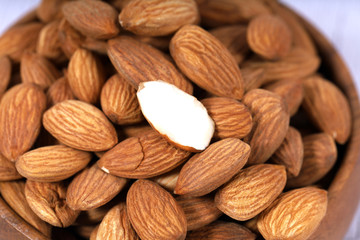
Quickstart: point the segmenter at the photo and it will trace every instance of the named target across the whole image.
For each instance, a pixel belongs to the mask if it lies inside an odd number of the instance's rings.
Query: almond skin
[[[74,1],[65,3],[62,8],[63,13],[65,18],[72,26],[83,34],[90,37],[101,39],[106,39],[114,37],[119,33],[119,30],[117,22],[117,16],[118,14],[115,8],[108,4],[101,1],[96,0],[92,1]]]
[[[214,120],[215,128],[214,137],[223,139],[232,137],[235,138],[242,138],[248,135],[252,128],[252,117],[250,112],[248,108],[243,104],[234,99],[222,97],[214,97],[212,98],[208,98],[201,100],[201,102],[207,110],[210,117]]]
[[[350,135],[352,123],[351,120],[351,113],[349,103],[345,96],[338,87],[329,81],[318,76],[314,76],[306,79],[304,82],[304,100],[303,105],[305,110],[313,121],[318,127],[318,128],[332,136],[336,141],[337,143],[344,144],[348,139]]]
[[[43,27],[39,34],[39,38],[38,39],[36,48],[36,52],[43,56],[53,60],[55,61],[59,59],[64,57],[61,47],[61,43],[58,34],[60,22],[60,20],[56,20],[49,23]]]
[[[6,56],[0,56],[0,100],[3,94],[6,90],[10,81],[12,69],[12,67],[10,59]]]
[[[265,164],[259,164],[241,170],[233,179],[218,190],[215,197],[215,201],[217,208],[218,208],[227,215],[239,221],[245,221],[254,217],[267,208],[282,192],[286,183],[286,174],[285,167],[277,165]]]
[[[289,124],[289,116],[286,105],[284,103],[282,98],[276,94],[273,93],[266,90],[259,89],[255,89],[246,93],[244,97],[243,102],[250,110],[252,112],[253,122],[253,127],[251,133],[243,141],[248,142],[252,150],[248,162],[251,165],[266,162],[281,144],[286,135]]]
[[[123,77],[118,74],[114,74],[111,78],[107,80],[102,89],[101,94],[101,103],[102,109],[105,114],[113,123],[120,124],[132,124],[140,122],[144,119],[141,112],[140,106],[137,99],[136,95],[136,91]]]
[[[8,160],[0,153],[0,181],[8,181],[15,180],[23,178],[22,177],[17,171],[14,163]]]
[[[162,174],[171,170],[187,160],[191,153],[177,148],[168,143],[163,137],[154,130],[150,130],[143,133],[137,137],[132,137],[125,140],[116,145],[116,146],[104,154],[96,164],[104,171],[120,177],[133,178],[150,178]]]
[[[73,54],[82,44],[85,40],[85,36],[84,36],[70,25],[70,24],[65,18],[60,21],[60,23],[58,31],[58,36],[62,50],[69,60]]]
[[[158,185],[148,180],[139,180],[133,183],[128,192],[126,201],[127,207],[127,212],[131,223],[138,235],[143,240],[151,240],[156,239],[160,240],[171,239],[175,239],[180,240],[185,239],[187,227],[185,214],[174,198],[165,190]]]
[[[67,190],[66,201],[69,207],[74,210],[82,210],[82,211],[96,208],[105,204],[115,197],[124,187],[128,181],[126,179],[117,177],[106,173],[101,170],[95,164],[91,167],[85,169],[76,176],[69,185]]]
[[[71,100],[75,98],[69,85],[68,82],[67,78],[65,76],[56,80],[49,88],[47,92],[47,98],[48,106],[50,107],[56,104],[67,100]]]
[[[201,196],[209,193],[228,181],[245,165],[250,154],[250,149],[249,145],[236,138],[227,138],[211,144],[206,150],[193,156],[183,167],[180,172],[174,193],[181,195]]]
[[[87,152],[79,151],[63,145],[53,145],[55,146],[50,146],[38,148],[30,151],[22,155],[17,159],[16,163],[16,167],[19,173],[23,176],[30,180],[41,182],[55,182],[63,180],[69,178],[77,172],[83,169],[90,162],[91,158],[91,154]]]
[[[175,34],[170,43],[170,52],[177,65],[188,78],[202,88],[215,95],[228,97],[238,99],[242,98],[244,91],[244,85],[240,70],[236,62],[230,52],[221,42],[208,32],[200,27],[193,25],[187,25],[183,27]]]
[[[277,200],[272,203],[270,207],[263,212],[258,219],[257,225],[260,232],[264,238],[269,240],[282,239],[301,240],[306,239],[316,230],[326,213],[328,200],[327,195],[327,191],[313,187],[307,187],[290,191],[281,195]]]
[[[104,151],[113,147],[118,141],[116,132],[113,126],[102,112],[92,105],[76,100],[68,100],[57,104],[45,112],[43,118],[43,124],[46,130],[52,134],[57,139],[66,145],[80,150],[89,151]]]
[[[46,106],[46,97],[40,88],[32,84],[20,84],[13,87],[4,94],[0,104],[0,135],[2,136],[0,139],[0,151],[9,161],[15,161],[17,157],[30,149],[34,143],[40,131],[42,114]]]
[[[62,228],[67,227],[74,223],[80,212],[79,211],[75,211],[69,208],[66,203],[66,188],[65,184],[61,182],[53,183],[43,183],[27,180],[25,187],[25,196],[28,203],[31,209],[44,221],[54,226]]]
[[[128,36],[122,36],[108,41],[108,55],[112,63],[121,76],[137,89],[140,82],[162,80],[176,86],[187,93],[192,94],[193,88],[190,82],[186,80],[183,76],[169,60],[165,56],[162,52],[151,46],[133,38]]]

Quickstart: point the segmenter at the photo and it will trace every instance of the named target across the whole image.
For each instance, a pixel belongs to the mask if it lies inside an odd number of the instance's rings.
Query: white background
[[[308,19],[330,39],[343,57],[349,68],[354,78],[358,89],[360,89],[360,67],[358,67],[360,55],[360,0],[281,0],[300,13]],[[9,24],[17,19],[24,13],[28,11],[38,4],[40,0],[0,0],[0,35],[9,25]],[[346,237],[345,240],[360,240],[360,208],[359,208]]]

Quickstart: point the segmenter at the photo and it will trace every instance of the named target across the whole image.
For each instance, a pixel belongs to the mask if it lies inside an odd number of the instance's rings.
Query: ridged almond
[[[8,181],[15,180],[23,178],[22,177],[17,171],[14,163],[8,160],[0,153],[0,181]]]
[[[128,215],[131,223],[138,235],[143,240],[151,240],[155,239],[162,240],[168,239],[181,240],[185,239],[187,227],[185,214],[174,198],[165,190],[155,183],[148,180],[139,180],[133,183],[128,192],[126,202]]]
[[[6,56],[0,56],[0,100],[3,94],[6,90],[10,81],[12,69],[12,65],[10,59]]]
[[[178,30],[177,32],[171,40],[170,45],[170,52],[177,65],[188,78],[202,88],[215,95],[229,97],[237,99],[241,99],[244,93],[244,85],[240,70],[235,60],[227,48],[215,37],[201,27],[193,25],[187,25]]]
[[[67,100],[71,100],[75,98],[69,85],[68,82],[67,78],[65,76],[58,79],[51,85],[47,91],[47,98],[48,106],[50,107],[56,104]]]
[[[112,148],[118,141],[115,129],[103,113],[93,105],[76,100],[67,100],[57,104],[45,112],[43,116],[43,124],[46,130],[52,134],[57,139],[64,144],[79,150],[92,151],[103,151]]]
[[[42,28],[39,34],[39,38],[38,39],[36,48],[36,52],[45,57],[57,61],[62,58],[63,59],[64,57],[63,52],[61,48],[61,42],[58,36],[58,33],[60,24],[60,20],[56,20],[49,23]]]
[[[84,36],[70,25],[70,24],[65,18],[60,21],[60,24],[58,28],[58,36],[62,50],[69,60],[73,54],[77,49],[81,47],[82,44],[85,40],[85,36]]]

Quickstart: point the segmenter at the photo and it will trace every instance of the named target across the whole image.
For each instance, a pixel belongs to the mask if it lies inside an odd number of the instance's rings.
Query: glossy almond
[[[244,166],[247,161],[250,154],[250,146],[238,139],[234,138],[227,138],[211,144],[206,150],[193,156],[183,167],[180,172],[174,193],[181,195],[201,196],[209,193],[228,181]]]
[[[62,8],[63,13],[65,18],[72,26],[83,34],[90,37],[101,39],[107,39],[116,36],[119,32],[117,21],[117,17],[118,13],[115,8],[108,4],[108,3],[97,0],[91,1],[73,1],[65,3]]]
[[[76,149],[88,151],[103,151],[111,148],[118,142],[116,132],[113,126],[102,112],[92,105],[76,100],[68,100],[57,104],[45,112],[43,118],[43,124],[46,130],[61,142]]]
[[[171,239],[176,239],[180,240],[185,239],[187,227],[185,214],[174,198],[165,190],[158,185],[148,180],[139,180],[133,183],[128,192],[126,201],[127,207],[127,212],[131,223],[138,235],[143,240],[151,240],[156,239],[160,240]]]
[[[304,100],[303,105],[305,110],[313,121],[318,127],[318,128],[332,136],[336,141],[337,143],[344,144],[349,138],[352,126],[351,117],[351,113],[349,103],[345,96],[337,86],[329,81],[318,76],[314,76],[306,79],[303,84],[304,86]]]
[[[68,58],[70,58],[73,54],[82,44],[85,40],[85,36],[84,36],[70,25],[70,24],[65,18],[60,21],[60,23],[58,29],[58,36],[61,46],[62,50],[67,57]]]
[[[183,76],[169,60],[165,56],[162,52],[146,44],[127,36],[121,36],[121,37],[114,39],[108,41],[108,55],[112,63],[119,73],[125,79],[137,89],[140,82],[161,80],[172,84],[176,86],[187,93],[192,94],[193,88],[190,82],[186,80]]]
[[[56,20],[49,23],[42,28],[39,34],[39,37],[37,42],[36,51],[41,55],[50,59],[57,60],[62,57],[63,57],[63,53],[61,47],[61,42],[58,36],[59,27],[60,23],[60,20]]]
[[[252,118],[251,114],[249,110],[245,105],[234,99],[223,97],[214,97],[201,100],[201,102],[207,110],[209,115],[213,120],[215,124],[215,128],[214,137],[223,139],[232,137],[235,138],[242,138],[249,134],[252,128]]]
[[[144,119],[142,115],[139,103],[136,96],[136,91],[123,77],[118,74],[116,74],[106,81],[102,89],[100,98],[101,102],[102,109],[105,114],[113,123],[120,124],[132,124],[140,122]]]
[[[156,176],[169,171],[181,164],[190,157],[190,152],[185,151],[177,148],[168,143],[163,137],[154,130],[150,130],[141,134],[137,137],[130,137],[116,145],[116,146],[104,154],[96,164],[104,171],[117,176],[129,178],[148,178]]]
[[[71,100],[75,98],[69,85],[68,82],[67,78],[65,76],[56,80],[49,88],[47,92],[47,98],[48,106],[52,106],[56,104],[67,100]]]
[[[258,219],[257,225],[260,232],[263,237],[270,240],[281,239],[301,240],[306,239],[316,230],[327,211],[327,191],[313,187],[307,187],[290,191],[282,195],[275,201],[262,213]]]
[[[10,81],[12,69],[12,67],[10,59],[6,56],[0,56],[0,100],[3,94],[6,90]]]
[[[80,100],[90,103],[94,104],[98,101],[100,97],[101,89],[105,81],[105,78],[102,64],[98,58],[91,51],[84,49],[78,48],[73,54],[69,62],[68,69],[68,82],[71,89],[75,96]]]
[[[69,1],[67,0],[41,0],[40,3],[36,9],[36,14],[39,19],[43,22],[50,22],[56,19],[58,19],[62,17],[62,15],[61,6],[62,6],[64,2]]]
[[[30,207],[39,218],[48,223],[54,226],[59,227],[67,227],[74,223],[80,212],[79,211],[75,211],[69,208],[66,203],[66,188],[65,184],[61,182],[51,183],[43,183],[27,180],[25,186],[25,196],[28,203]]]
[[[4,94],[0,104],[0,151],[9,161],[15,161],[17,157],[30,149],[34,143],[40,131],[42,114],[46,106],[46,97],[40,88],[32,84],[20,84],[13,87]]]
[[[223,212],[230,217],[239,221],[246,221],[256,216],[268,207],[282,192],[286,183],[286,172],[285,167],[277,165],[265,164],[258,164],[241,170],[233,179],[218,190],[215,197],[216,206]]]
[[[248,142],[251,147],[251,154],[248,161],[248,164],[254,164],[263,163],[268,160],[271,156],[281,144],[286,135],[289,124],[289,116],[286,105],[284,103],[282,98],[278,95],[266,90],[259,89],[255,89],[246,93],[244,97],[243,102],[250,110],[252,112],[253,122],[253,127],[251,133],[243,141]]]
[[[55,182],[63,180],[69,178],[77,172],[85,168],[90,161],[92,157],[90,153],[77,150],[71,148],[63,145],[53,145],[55,146],[50,146],[38,148],[30,151],[22,155],[17,159],[16,163],[16,167],[19,173],[23,176],[30,180],[41,182]]]
[[[85,169],[76,176],[72,181],[68,187],[66,201],[69,207],[74,210],[82,210],[82,211],[91,209],[96,208],[105,204],[115,197],[124,187],[128,181],[126,179],[117,177],[104,172],[100,169],[95,164],[91,167]]]
[[[0,181],[8,181],[15,180],[23,178],[22,177],[17,171],[14,163],[8,160],[0,153]]]
[[[221,42],[208,32],[199,26],[192,25],[188,25],[183,27],[175,34],[170,43],[170,52],[177,65],[186,76],[200,87],[215,95],[229,97],[237,99],[241,99],[244,92],[244,85],[240,70],[235,60],[229,51]]]

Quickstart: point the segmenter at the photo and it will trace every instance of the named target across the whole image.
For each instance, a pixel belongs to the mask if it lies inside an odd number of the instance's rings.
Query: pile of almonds
[[[43,0],[37,9],[20,20],[0,37],[0,195],[16,213],[45,236],[55,238],[56,229],[68,227],[75,235],[92,239],[141,239],[145,240],[178,239],[275,239],[306,239],[316,230],[326,213],[328,195],[323,183],[337,160],[337,144],[345,144],[349,138],[352,124],[349,103],[340,89],[317,72],[321,60],[310,37],[295,15],[274,0],[70,0]]]

